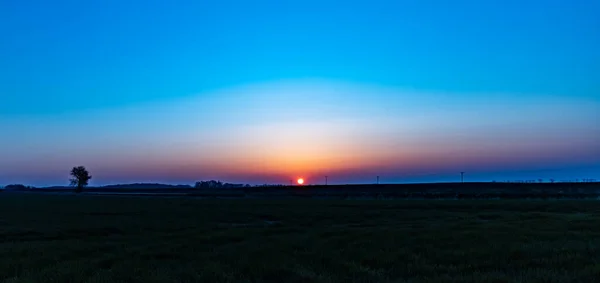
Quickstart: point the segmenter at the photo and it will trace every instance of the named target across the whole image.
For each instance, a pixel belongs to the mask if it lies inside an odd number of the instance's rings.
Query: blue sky
[[[71,166],[82,164],[94,171],[97,184],[132,181],[186,182],[209,177],[251,182],[276,182],[300,175],[338,174],[340,182],[359,182],[371,178],[372,172],[382,172],[391,181],[443,181],[464,168],[478,171],[479,180],[536,177],[544,174],[570,178],[600,177],[600,118],[600,2],[591,1],[285,1],[0,1],[0,130],[9,135],[1,140],[0,183],[60,184]],[[352,169],[339,165],[354,161]],[[276,147],[279,153],[268,153]]]

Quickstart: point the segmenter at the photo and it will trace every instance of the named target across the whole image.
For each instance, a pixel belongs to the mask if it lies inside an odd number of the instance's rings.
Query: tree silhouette
[[[92,177],[89,173],[84,166],[79,166],[72,169],[70,174],[73,178],[70,179],[71,186],[76,186],[76,188],[75,192],[78,193],[82,192],[84,187],[87,186],[89,181]]]

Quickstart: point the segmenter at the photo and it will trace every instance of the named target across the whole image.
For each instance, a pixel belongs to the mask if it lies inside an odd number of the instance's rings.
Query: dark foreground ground
[[[10,282],[332,282],[596,282],[600,277],[600,202],[589,200],[570,201],[480,200],[281,200],[214,200],[187,198],[151,198],[24,194],[0,194],[0,281]]]

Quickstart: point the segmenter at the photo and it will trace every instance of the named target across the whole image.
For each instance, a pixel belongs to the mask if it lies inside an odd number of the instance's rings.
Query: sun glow
[[[303,178],[299,178],[297,181],[297,182],[299,185],[303,185],[304,183],[304,179]]]

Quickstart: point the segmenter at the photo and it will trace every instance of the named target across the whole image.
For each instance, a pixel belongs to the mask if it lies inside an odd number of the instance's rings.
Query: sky
[[[584,0],[469,0],[340,1],[322,0],[119,1],[3,0],[0,9],[0,184],[20,183],[34,186],[67,185],[71,167],[85,165],[93,177],[91,185],[138,182],[189,183],[213,179],[236,183],[286,183],[302,176],[308,184],[320,184],[327,175],[330,183],[373,183],[379,175],[382,183],[459,181],[462,170],[466,181],[543,179],[569,180],[600,177],[600,16],[600,2]]]

